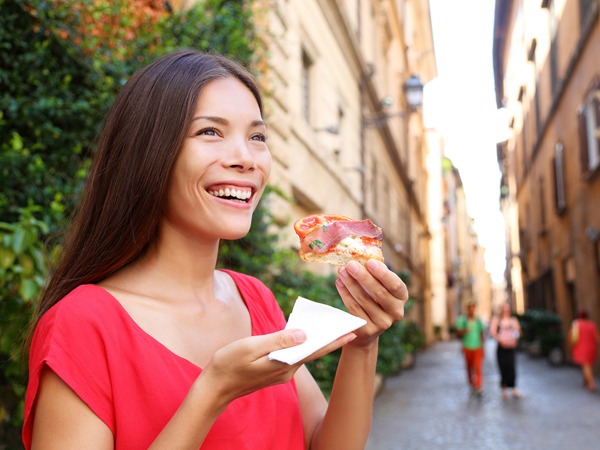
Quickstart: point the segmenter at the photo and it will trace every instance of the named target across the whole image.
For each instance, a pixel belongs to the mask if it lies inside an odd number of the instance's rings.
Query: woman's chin
[[[250,227],[246,227],[248,228],[240,229],[241,228],[235,229],[226,229],[220,230],[219,237],[224,240],[235,240],[240,239],[247,235],[249,231]]]

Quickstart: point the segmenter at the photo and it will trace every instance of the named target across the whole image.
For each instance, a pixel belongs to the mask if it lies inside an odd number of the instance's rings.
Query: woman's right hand
[[[356,337],[353,333],[346,334],[303,360],[293,365],[268,359],[268,354],[273,351],[299,345],[305,341],[306,337],[303,331],[289,329],[266,335],[249,337],[234,342],[222,348],[216,352],[197,380],[203,387],[203,391],[212,396],[216,404],[225,407],[233,400],[269,386],[286,383],[291,380],[298,369],[305,363],[319,358],[341,347]]]

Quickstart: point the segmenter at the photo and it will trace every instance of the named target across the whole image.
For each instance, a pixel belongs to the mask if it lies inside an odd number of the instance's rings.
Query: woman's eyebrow
[[[202,119],[207,120],[218,123],[225,126],[229,125],[229,121],[227,119],[215,116],[199,116],[194,118],[193,117],[193,121]]]
[[[267,124],[262,120],[256,120],[251,123],[251,127],[261,126],[265,126],[263,127],[267,128]]]
[[[192,121],[201,120],[207,120],[218,123],[225,126],[229,125],[229,121],[227,119],[216,116],[199,116],[194,118],[193,117]],[[267,125],[263,120],[255,120],[249,125],[252,127],[261,126],[265,126],[266,129]]]

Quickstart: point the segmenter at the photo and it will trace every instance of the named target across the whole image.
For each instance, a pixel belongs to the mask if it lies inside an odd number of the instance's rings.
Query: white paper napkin
[[[285,329],[299,329],[303,330],[307,338],[305,342],[294,347],[274,351],[269,354],[269,360],[277,360],[292,365],[305,358],[340,337],[363,326],[367,323],[365,320],[330,306],[308,300],[299,296],[291,313]]]

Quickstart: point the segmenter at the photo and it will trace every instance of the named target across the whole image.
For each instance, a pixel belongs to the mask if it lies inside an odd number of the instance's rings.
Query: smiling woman
[[[268,359],[269,352],[298,345],[307,338],[301,330],[284,330],[285,320],[272,293],[257,279],[231,271],[215,270],[220,239],[238,239],[248,232],[253,214],[272,170],[260,93],[254,80],[241,66],[220,56],[184,51],[165,56],[137,72],[122,89],[109,112],[87,182],[84,198],[64,246],[63,258],[50,277],[31,331],[30,375],[25,408],[23,438],[26,449],[221,449],[253,448],[280,450],[363,448],[369,433],[378,336],[402,315],[407,296],[406,286],[382,264],[374,261],[365,268],[351,263],[339,272],[338,291],[350,312],[368,322],[353,334],[345,335],[294,366]],[[314,360],[344,345],[329,406],[303,363]]]

